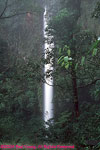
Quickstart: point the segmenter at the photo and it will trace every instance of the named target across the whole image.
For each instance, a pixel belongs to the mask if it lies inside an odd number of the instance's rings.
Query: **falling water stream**
[[[53,86],[50,85],[53,85],[53,81],[52,77],[48,77],[48,79],[45,75],[45,80],[46,82],[44,84],[44,120],[46,123],[49,119],[53,118]],[[47,10],[45,6],[44,19],[44,38],[46,39],[51,37],[48,37],[47,32],[45,30],[48,26],[48,19]],[[53,44],[49,44],[46,40],[44,46],[45,58],[46,60],[47,56],[47,52],[46,54],[47,50],[50,52],[51,50],[52,52]],[[45,64],[44,69],[45,74],[48,70],[53,70],[52,63],[52,59],[51,57],[50,62],[49,64]]]

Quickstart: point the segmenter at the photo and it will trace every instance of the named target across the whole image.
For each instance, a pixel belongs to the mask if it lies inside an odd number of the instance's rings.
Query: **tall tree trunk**
[[[71,76],[72,74],[72,85],[73,91],[73,95],[74,101],[73,99],[75,112],[76,117],[80,116],[79,115],[79,108],[78,95],[77,85],[76,72],[74,68],[74,65],[72,65]]]

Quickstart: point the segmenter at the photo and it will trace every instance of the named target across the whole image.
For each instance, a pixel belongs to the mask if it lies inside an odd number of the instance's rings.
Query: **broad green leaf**
[[[68,48],[68,46],[66,44],[63,49],[63,51],[67,50]]]
[[[71,54],[71,52],[69,48],[67,52],[68,56],[72,55]]]
[[[99,40],[96,40],[93,44],[91,48],[92,51],[94,48],[98,48],[97,47],[100,42]]]
[[[99,49],[95,48],[93,50],[92,56],[95,56],[97,54],[97,50]]]
[[[62,68],[65,64],[66,63],[62,62],[61,66]]]
[[[57,63],[59,64],[63,61],[63,57],[65,56],[61,56],[58,60]]]
[[[69,68],[69,64],[68,62],[65,66],[66,70],[67,69]]]
[[[67,55],[65,58],[64,56],[64,62],[66,62],[67,63],[69,59]]]
[[[72,62],[69,62],[70,66],[72,66]]]

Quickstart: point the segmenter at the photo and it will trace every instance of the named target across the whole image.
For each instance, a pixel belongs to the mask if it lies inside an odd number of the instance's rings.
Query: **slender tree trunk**
[[[73,91],[73,95],[74,101],[73,99],[75,112],[76,117],[80,116],[79,115],[79,108],[78,95],[77,85],[76,72],[74,68],[74,65],[72,65],[72,69],[71,73],[72,77],[72,85]]]

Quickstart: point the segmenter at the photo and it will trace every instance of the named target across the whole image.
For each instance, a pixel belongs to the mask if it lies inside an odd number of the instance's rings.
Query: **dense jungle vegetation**
[[[98,27],[98,33],[88,28],[83,27],[79,20],[84,12],[82,12],[82,0],[53,0],[49,1],[35,0],[12,0],[0,0],[0,77],[0,145],[4,143],[15,144],[31,144],[29,145],[44,143],[60,145],[74,144],[77,150],[100,150],[100,38],[98,35],[100,31]],[[53,100],[54,108],[54,118],[48,121],[49,128],[45,128],[45,124],[43,120],[43,86],[44,80],[43,67],[45,63],[49,61],[52,56],[55,57],[53,61],[54,69],[53,73],[48,72],[48,75],[52,75],[54,79],[54,96]],[[43,46],[44,42],[43,33],[43,15],[45,2],[48,7],[48,15],[50,15],[50,20],[46,32],[53,38],[47,40],[51,43],[54,42],[54,47],[51,53],[48,54],[48,60],[44,60],[43,55]],[[94,25],[97,20],[100,24],[100,1],[93,1],[94,7],[89,18]],[[89,8],[86,5],[85,9]]]

